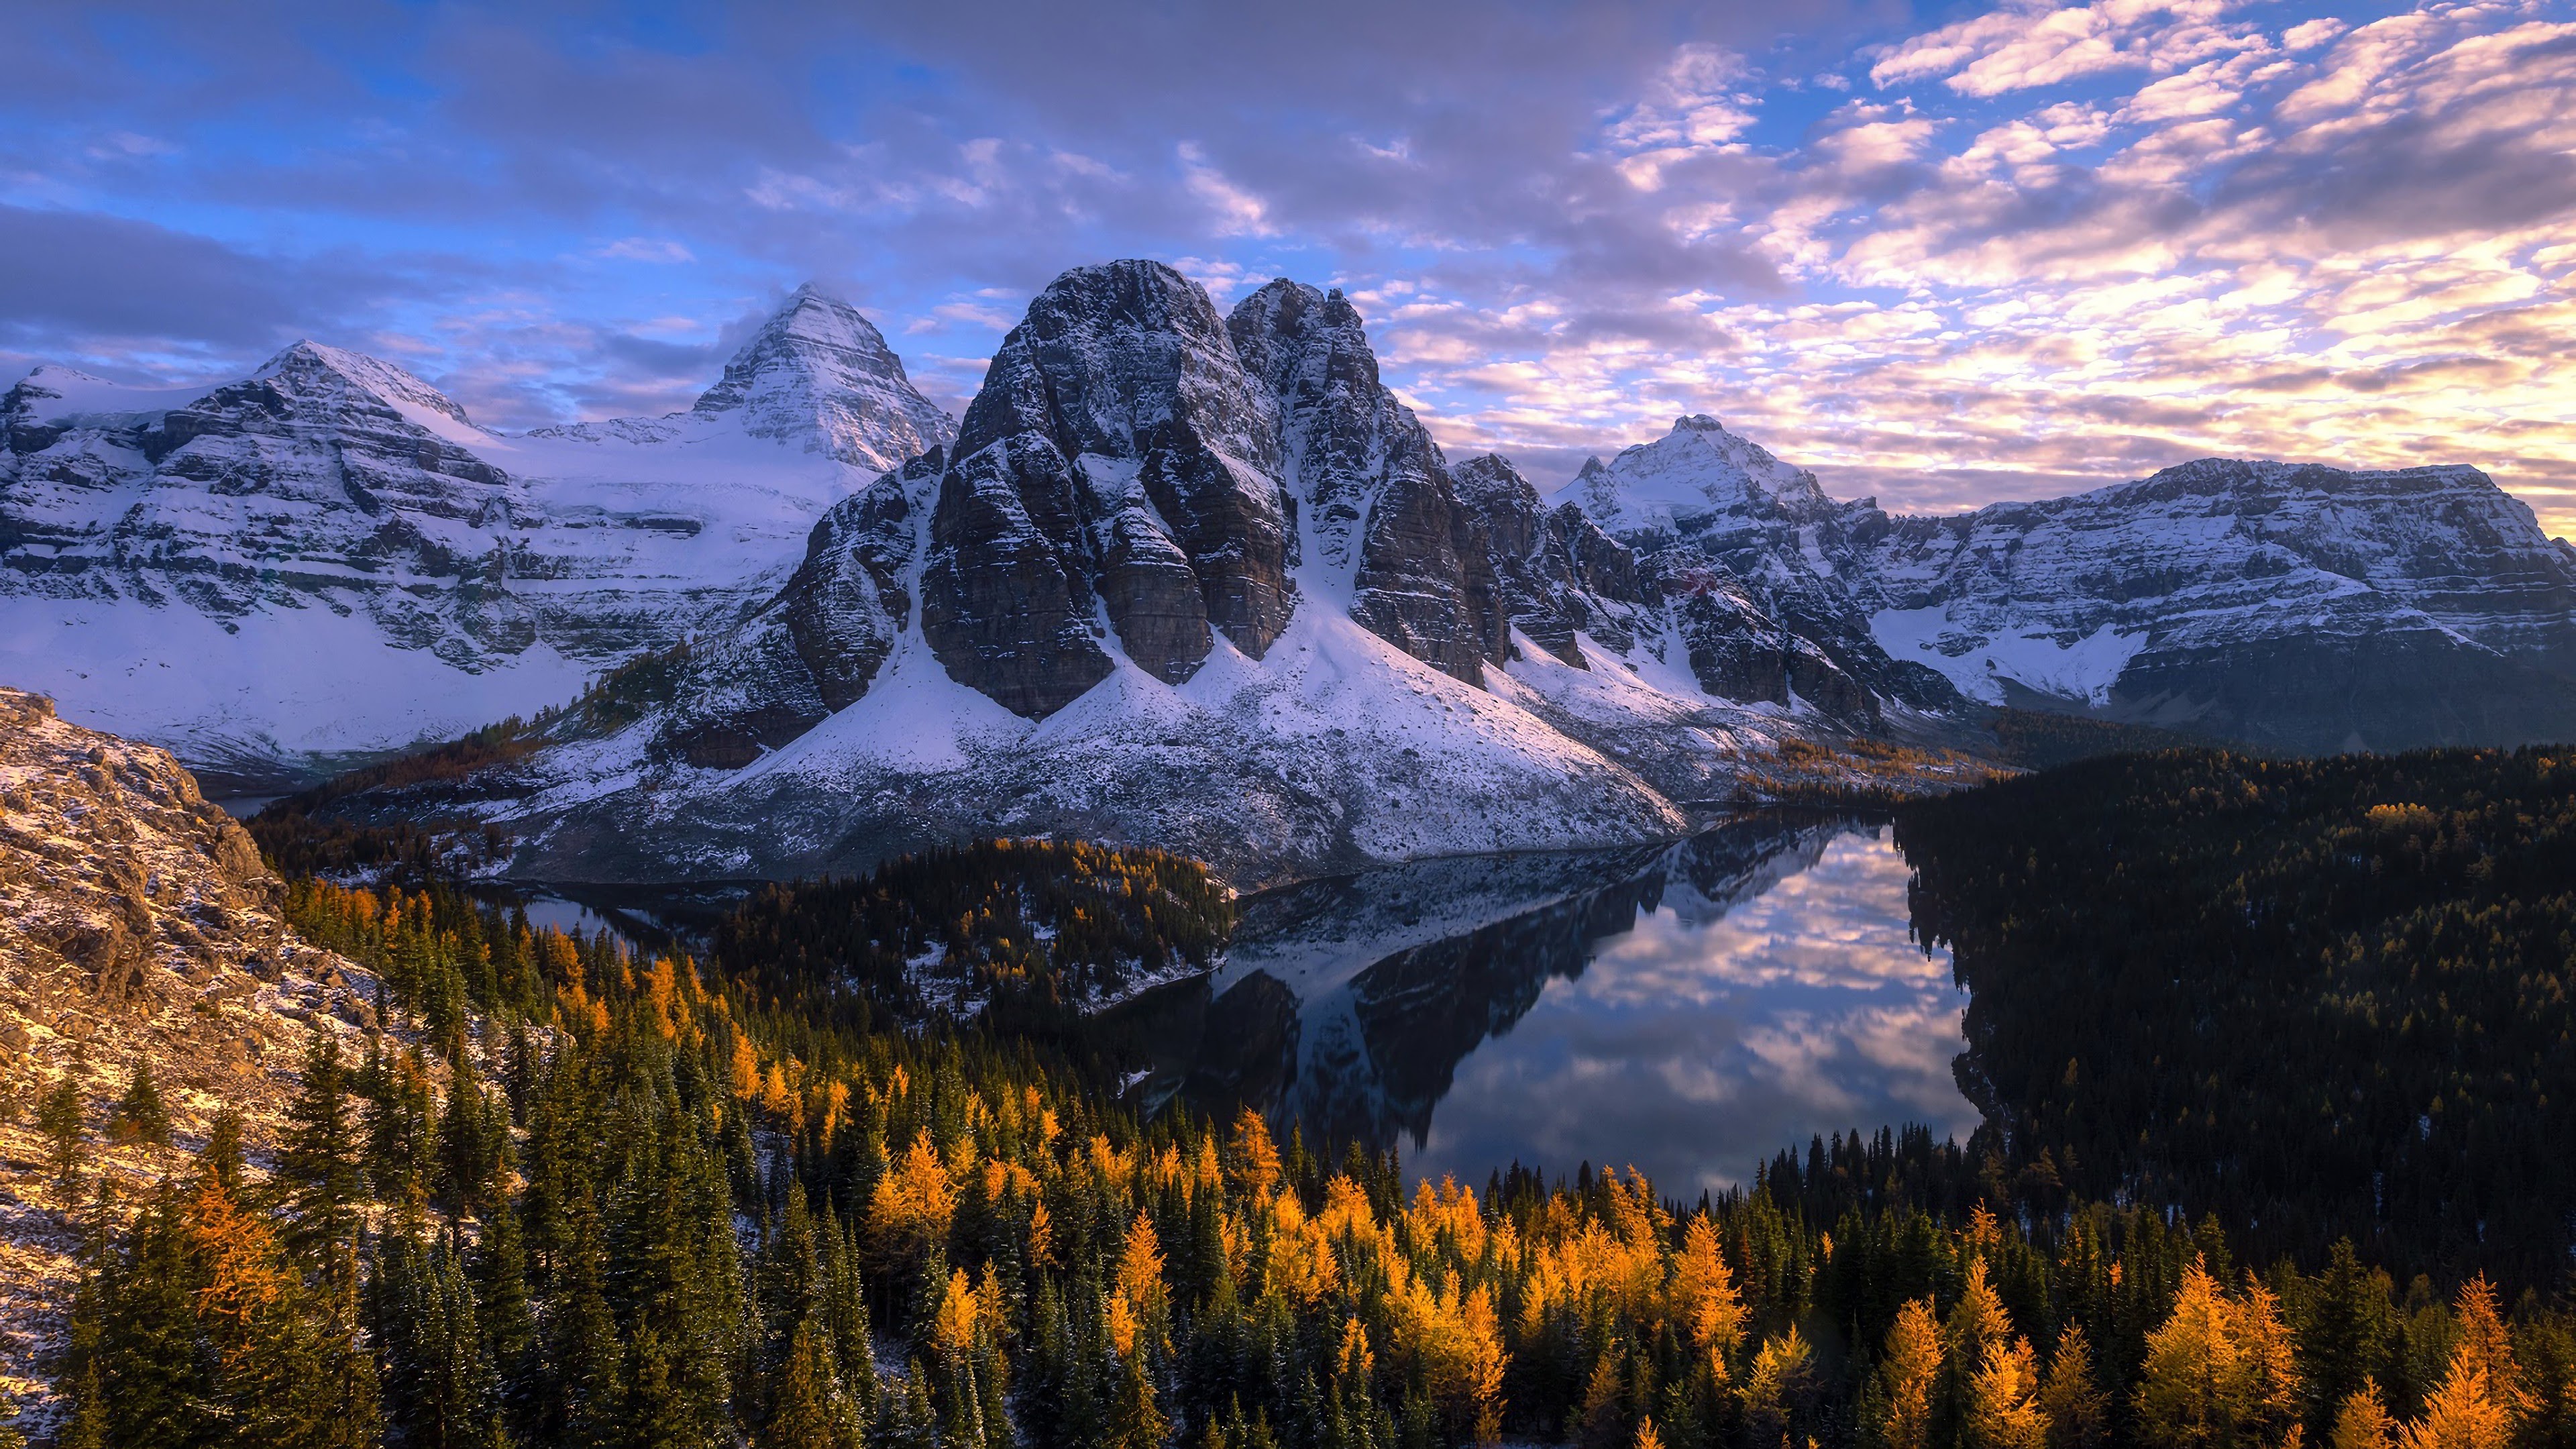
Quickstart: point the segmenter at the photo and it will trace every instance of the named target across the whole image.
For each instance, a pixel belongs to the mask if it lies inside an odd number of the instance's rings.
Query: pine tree
[[[392,1203],[409,1202],[423,1190],[434,1159],[435,1138],[432,1126],[432,1095],[426,1064],[416,1048],[389,1059],[378,1042],[360,1073],[361,1090],[366,1099],[364,1117],[366,1178],[378,1198]]]
[[[137,1141],[158,1146],[170,1145],[171,1126],[166,1107],[159,1092],[148,1061],[138,1061],[129,1080],[128,1088],[114,1108],[110,1121],[110,1135],[120,1141]]]
[[[859,1441],[859,1413],[840,1386],[841,1373],[832,1353],[831,1336],[810,1318],[794,1327],[774,1397],[776,1406],[762,1442],[783,1449],[854,1449]]]
[[[68,1074],[58,1080],[40,1099],[36,1120],[38,1130],[46,1140],[50,1157],[58,1178],[65,1184],[72,1182],[81,1157],[81,1141],[86,1113],[83,1097],[76,1081]]]
[[[557,1304],[548,1319],[547,1360],[556,1379],[549,1397],[554,1411],[545,1440],[578,1449],[595,1449],[616,1442],[617,1427],[625,1413],[625,1368],[617,1324],[605,1295],[605,1251],[597,1215],[584,1188],[570,1205],[570,1236],[564,1248]]]
[[[2386,1376],[2397,1328],[2387,1277],[2363,1266],[2349,1237],[2333,1243],[2326,1266],[2301,1305],[2297,1336],[2300,1372],[2306,1388],[2305,1416],[2314,1433],[2326,1433],[2352,1397]]]
[[[542,1415],[543,1376],[537,1353],[537,1322],[527,1275],[525,1251],[517,1207],[505,1205],[496,1210],[486,1223],[469,1264],[477,1302],[477,1321],[483,1335],[486,1353],[498,1377],[504,1420],[519,1439],[531,1436]]]
[[[2346,1395],[2338,1408],[2329,1439],[2329,1449],[2392,1449],[2394,1427],[2375,1385],[2365,1382],[2364,1386]]]
[[[500,1381],[476,1317],[473,1296],[454,1245],[444,1239],[423,1243],[416,1224],[407,1224],[387,1239],[373,1286],[377,1340],[384,1354],[382,1385],[388,1420],[406,1444],[438,1449],[491,1449],[507,1440],[502,1423]]]
[[[2049,1449],[2100,1449],[2108,1437],[2110,1399],[2097,1382],[2089,1340],[2081,1327],[2071,1325],[2061,1333],[2040,1390],[2039,1407],[2048,1424]]]
[[[1929,1299],[1913,1299],[1904,1303],[1888,1333],[1877,1370],[1882,1408],[1881,1442],[1884,1449],[1930,1449],[1933,1400],[1942,1359],[1939,1331]]]
[[[288,1108],[277,1162],[288,1223],[286,1236],[289,1247],[304,1259],[326,1263],[328,1272],[338,1272],[356,1238],[362,1189],[354,1126],[349,1109],[347,1074],[336,1040],[318,1031],[305,1059],[297,1095]]]
[[[1962,1419],[1961,1443],[1967,1449],[2044,1449],[2048,1421],[2036,1399],[2040,1383],[2033,1352],[2027,1340],[2016,1336],[2011,1343],[1988,1343],[1980,1367],[1969,1381]]]
[[[2133,1398],[2142,1436],[2149,1444],[2178,1449],[2226,1449],[2230,1446],[2276,1442],[2294,1420],[2298,1386],[2287,1337],[2273,1311],[2271,1295],[2257,1284],[2249,1284],[2241,1298],[2231,1300],[2197,1261],[2186,1272],[2170,1315],[2148,1338],[2141,1380]]]
[[[200,1155],[205,1170],[213,1175],[228,1192],[239,1198],[244,1192],[246,1159],[243,1143],[243,1121],[240,1113],[229,1107],[217,1112],[211,1120],[206,1143]]]

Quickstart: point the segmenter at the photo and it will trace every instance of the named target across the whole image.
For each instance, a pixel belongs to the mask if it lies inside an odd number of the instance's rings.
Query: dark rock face
[[[1510,620],[1476,511],[1462,504],[1439,451],[1416,419],[1383,388],[1359,318],[1345,297],[1281,280],[1260,289],[1221,322],[1204,290],[1159,263],[1123,262],[1069,271],[1046,289],[1006,340],[966,418],[936,505],[922,601],[925,637],[950,674],[1025,716],[1042,717],[1068,704],[1114,668],[1106,637],[1141,668],[1170,684],[1192,677],[1219,634],[1258,659],[1284,631],[1297,598],[1291,567],[1319,567],[1364,627],[1461,680],[1481,684],[1484,661],[1508,657]]]
[[[1624,653],[1635,646],[1640,613],[1650,602],[1641,592],[1634,553],[1596,526],[1576,503],[1544,510],[1536,490],[1505,458],[1490,453],[1456,464],[1451,470],[1457,493],[1481,532],[1493,587],[1508,624],[1567,664],[1587,668],[1575,636],[1583,631],[1614,651]]]
[[[1936,713],[1964,708],[1966,701],[1941,673],[1918,662],[1894,660],[1871,634],[1870,545],[1888,531],[1888,519],[1869,501],[1847,505],[1828,498],[1810,472],[1792,467],[1706,416],[1681,417],[1664,439],[1625,449],[1609,462],[1589,460],[1568,490],[1569,498],[1639,555],[1642,592],[1671,601],[1701,685],[1728,699],[1787,701],[1784,689],[1852,728],[1880,728],[1885,703]]]
[[[1280,485],[1275,409],[1238,364],[1224,325],[1203,290],[1160,263],[1123,262],[1067,272],[1048,287],[1005,341],[968,413],[932,519],[932,555],[923,583],[924,634],[950,674],[1025,716],[1040,717],[1061,708],[1111,671],[1094,623],[1104,619],[1131,660],[1167,683],[1187,680],[1204,660],[1218,629],[1237,647],[1259,658],[1287,624],[1289,505]]]
[[[1237,305],[1227,324],[1244,365],[1276,394],[1283,450],[1294,493],[1306,509],[1302,522],[1324,568],[1349,581],[1352,617],[1400,648],[1465,682],[1481,684],[1483,661],[1509,656],[1508,624],[1472,514],[1462,507],[1439,450],[1413,415],[1383,387],[1359,315],[1344,296],[1278,279]]]
[[[907,581],[917,550],[917,499],[927,497],[941,475],[945,455],[936,447],[832,508],[813,530],[805,559],[779,592],[724,639],[693,660],[652,743],[653,756],[701,767],[736,768],[784,745],[863,696],[910,619],[913,603]]]
[[[1681,590],[1669,603],[1676,633],[1687,653],[1687,665],[1702,688],[1712,695],[1740,702],[1765,701],[1786,706],[1801,700],[1848,724],[1874,728],[1884,723],[1879,699],[1844,671],[1814,641],[1788,629],[1766,614],[1731,575],[1712,571],[1666,581]]]

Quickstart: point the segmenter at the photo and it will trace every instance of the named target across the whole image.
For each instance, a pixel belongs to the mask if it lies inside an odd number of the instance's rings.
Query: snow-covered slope
[[[1901,518],[1828,498],[1812,478],[1704,416],[1680,418],[1667,437],[1588,464],[1557,496],[1612,524],[1683,634],[1692,670],[1711,691],[1739,699],[1759,695],[1758,679],[1785,672],[1797,695],[1859,713],[1898,702],[1955,715],[1965,701],[2078,711],[2302,751],[2576,738],[2576,550],[2543,536],[2530,510],[2473,468],[2454,466],[2372,472],[2211,458],[2073,498],[1999,505],[1951,518]]]
[[[2531,510],[2472,467],[2446,466],[2375,472],[2212,459],[2165,470],[2150,479],[2044,503],[1997,505],[1959,518],[1896,520],[1869,553],[1873,635],[1894,655],[1938,668],[1970,696],[1992,702],[2040,702],[2303,751],[2576,739],[2576,549],[2543,535]]]
[[[1663,661],[1669,630],[1629,627],[1644,615],[1627,550],[1571,513],[1541,519],[1535,493],[1499,460],[1479,460],[1463,490],[1423,428],[1380,384],[1357,314],[1341,296],[1277,281],[1221,317],[1202,289],[1159,263],[1125,262],[1067,272],[1039,296],[997,357],[952,449],[929,452],[832,509],[791,579],[739,627],[695,646],[668,697],[611,737],[556,740],[460,792],[526,841],[514,869],[533,876],[644,879],[848,870],[895,851],[966,834],[1043,833],[1150,842],[1206,858],[1239,882],[1449,853],[1623,844],[1665,838],[1686,825],[1677,801],[1725,793],[1747,762],[1817,722],[1790,700],[1730,702]],[[1512,632],[1518,618],[1558,633],[1545,649]]]
[[[506,436],[483,430],[438,390],[393,364],[312,342],[296,343],[242,381],[204,390],[135,390],[46,366],[0,396],[0,677],[54,694],[69,717],[170,746],[199,767],[242,778],[293,777],[334,759],[398,749],[564,700],[597,671],[695,632],[723,627],[793,568],[816,517],[908,447],[949,437],[947,418],[912,391],[866,319],[810,290],[802,291],[749,343],[696,411],[670,419]]]

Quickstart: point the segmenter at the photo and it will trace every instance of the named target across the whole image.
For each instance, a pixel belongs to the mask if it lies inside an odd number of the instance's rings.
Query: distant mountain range
[[[244,380],[204,390],[158,391],[120,387],[61,367],[41,367],[0,396],[0,678],[54,695],[72,717],[171,747],[214,782],[293,782],[339,762],[409,747],[564,700],[602,669],[729,622],[778,586],[823,510],[886,468],[953,436],[954,421],[912,389],[875,328],[848,306],[806,288],[769,319],[691,412],[507,436],[478,428],[455,402],[396,365],[311,342],[296,343]]]
[[[520,873],[575,880],[803,874],[962,834],[1063,833],[1165,843],[1255,880],[1417,855],[1664,839],[1804,739],[1967,742],[1990,705],[2029,705],[2302,751],[2576,738],[2576,553],[2472,467],[2370,472],[2209,459],[2076,497],[1917,519],[1827,497],[1815,477],[1699,415],[1544,492],[1493,454],[1452,463],[1386,387],[1349,299],[1282,279],[1225,311],[1170,267],[1134,260],[1065,272],[1030,304],[958,425],[924,401],[864,317],[809,288],[790,299],[690,413],[500,436],[397,367],[302,343],[240,383],[193,394],[142,393],[45,367],[0,398],[0,677],[57,695],[66,714],[168,744],[199,766],[281,776],[559,703],[605,671],[595,704],[517,737],[506,762],[383,809],[468,810],[521,835]]]

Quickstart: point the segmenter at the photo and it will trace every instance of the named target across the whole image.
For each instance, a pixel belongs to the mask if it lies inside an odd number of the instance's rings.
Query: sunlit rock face
[[[807,288],[767,321],[693,412],[504,435],[477,426],[454,400],[397,365],[325,345],[299,342],[241,381],[196,390],[140,391],[48,366],[0,398],[0,674],[50,691],[71,716],[170,745],[197,766],[252,783],[286,780],[351,756],[396,749],[564,702],[598,671],[730,623],[794,569],[818,516],[880,469],[953,435],[951,421],[913,390],[872,325],[846,306]]]

